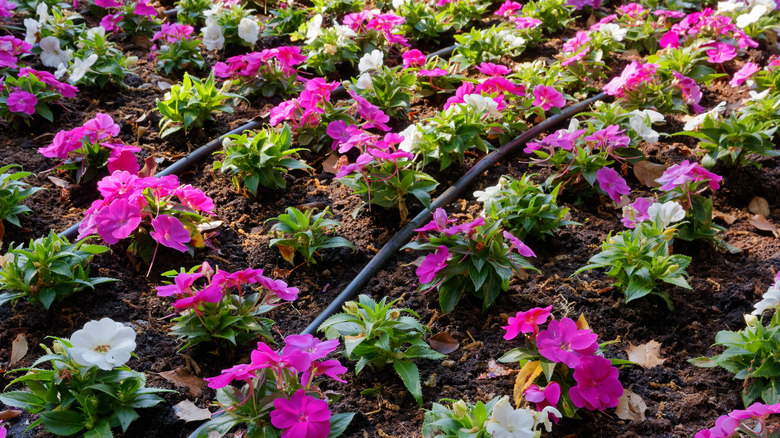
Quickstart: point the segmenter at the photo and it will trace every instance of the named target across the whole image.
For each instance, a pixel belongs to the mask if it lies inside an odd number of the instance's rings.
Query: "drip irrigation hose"
[[[301,334],[314,334],[319,326],[328,318],[340,310],[342,306],[356,294],[405,243],[409,241],[414,234],[414,230],[423,226],[425,222],[430,220],[435,209],[446,206],[453,201],[479,176],[495,164],[514,152],[521,146],[541,133],[581,112],[593,103],[602,99],[607,95],[603,92],[570,107],[538,124],[495,151],[487,155],[437,198],[431,205],[430,210],[426,209],[422,211],[385,244],[382,248],[350,283],[315,320],[311,322]]]
[[[261,127],[265,119],[258,121],[252,120],[224,134],[200,147],[154,176],[159,177],[170,175],[176,175],[193,165],[203,160],[221,147],[222,141],[228,135],[240,134],[245,131]],[[81,225],[82,221],[80,221],[60,233],[60,237],[64,237],[71,241],[77,236],[79,226]],[[455,44],[439,50],[426,56],[426,59],[430,59],[435,56],[442,58],[448,57],[455,49]],[[341,97],[346,91],[343,85],[339,85],[331,94],[332,97]]]

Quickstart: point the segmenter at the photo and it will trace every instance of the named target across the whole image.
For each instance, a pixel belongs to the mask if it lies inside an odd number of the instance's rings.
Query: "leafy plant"
[[[323,257],[318,251],[322,249],[344,247],[355,249],[351,242],[342,237],[329,235],[335,228],[342,226],[338,222],[327,217],[332,215],[328,207],[324,210],[315,214],[315,209],[310,209],[303,212],[294,207],[288,207],[285,213],[268,221],[278,221],[271,230],[272,238],[270,242],[270,246],[276,245],[285,260],[292,264],[296,252],[302,255],[308,265],[316,263],[316,259]]]
[[[331,316],[319,327],[318,331],[323,331],[329,339],[343,337],[345,345],[344,355],[349,359],[358,361],[355,367],[356,375],[368,364],[380,368],[392,363],[394,369],[417,402],[422,406],[422,392],[418,367],[411,359],[422,358],[437,360],[446,356],[433,350],[423,339],[423,335],[429,330],[420,324],[418,315],[410,309],[397,309],[393,307],[399,300],[387,303],[387,296],[378,303],[366,295],[360,295],[357,302],[353,301],[346,303],[343,307],[344,312]]]
[[[486,404],[480,401],[475,404],[471,404],[462,400],[442,399],[437,403],[433,403],[431,410],[426,411],[422,429],[423,438],[491,438],[485,427],[491,416],[494,408],[500,398],[496,396]],[[443,402],[451,403],[451,407],[444,406]]]
[[[135,332],[131,329],[106,318],[99,322],[95,321],[87,323],[84,330],[76,331],[71,340],[56,338],[51,349],[42,345],[46,353],[35,361],[31,367],[14,370],[8,373],[23,371],[27,374],[13,380],[8,386],[20,383],[26,386],[30,391],[10,391],[0,394],[0,402],[10,406],[22,408],[33,414],[41,414],[37,420],[28,426],[27,431],[42,423],[50,433],[62,436],[68,436],[81,433],[87,438],[108,438],[113,436],[111,429],[120,427],[124,433],[131,423],[140,417],[136,409],[152,407],[164,401],[156,393],[176,391],[145,387],[146,379],[143,373],[134,371],[125,365],[135,347]],[[89,329],[92,338],[105,342],[80,347],[86,334],[77,335]],[[48,362],[52,369],[42,369],[37,366]],[[85,359],[84,349],[89,353],[89,359]],[[121,339],[125,341],[120,345],[114,343]],[[92,357],[98,357],[101,361],[93,361]]]
[[[176,18],[177,22],[187,25],[195,26],[199,26],[203,24],[205,19],[204,13],[212,7],[213,2],[209,0],[177,0],[174,4],[177,11]]]
[[[131,67],[137,62],[137,57],[126,57],[115,43],[108,40],[103,30],[99,32],[87,32],[80,37],[76,44],[79,49],[74,55],[73,61],[68,69],[70,83],[88,86],[97,86],[103,89],[109,82],[118,86],[125,87],[123,80],[130,71]]]
[[[257,196],[258,186],[261,185],[270,189],[285,188],[287,184],[284,177],[288,170],[310,168],[306,164],[291,157],[306,148],[291,148],[292,142],[292,133],[290,127],[285,123],[283,129],[266,128],[256,132],[230,135],[223,140],[223,151],[217,152],[226,155],[223,161],[214,163],[214,169],[221,169],[223,173],[231,174],[234,186],[240,190],[242,186],[254,196]]]
[[[558,206],[557,201],[558,192],[561,186],[557,186],[549,193],[532,181],[533,175],[524,174],[519,181],[509,176],[502,176],[497,185],[475,193],[477,200],[483,202],[486,218],[501,222],[507,230],[520,239],[524,238],[529,235],[544,239],[548,235],[552,235],[556,229],[569,225],[581,225],[575,222],[564,219],[570,209]]]
[[[157,107],[162,116],[160,123],[160,138],[165,137],[183,128],[186,131],[195,128],[201,128],[205,122],[214,120],[214,115],[223,112],[232,114],[233,110],[232,106],[223,103],[226,99],[241,97],[228,92],[231,86],[230,82],[224,82],[221,89],[217,89],[213,71],[205,81],[185,73],[181,84],[173,85],[170,91],[166,93],[162,101],[157,100]]]
[[[52,230],[48,236],[32,240],[27,247],[22,246],[12,247],[0,260],[0,289],[17,292],[0,292],[0,305],[26,296],[33,302],[40,302],[47,310],[54,301],[61,301],[72,294],[88,287],[92,289],[97,285],[118,280],[105,277],[89,277],[89,264],[94,255],[108,251],[108,247],[88,244],[84,240],[71,244],[66,238],[61,237]]]
[[[183,71],[202,70],[205,64],[199,45],[200,41],[190,35],[194,30],[192,26],[189,26],[178,23],[174,24],[164,23],[161,30],[154,35],[151,41],[158,41],[152,48],[150,55],[150,59],[156,60],[156,70],[161,70],[168,76],[174,71]]]
[[[461,70],[474,66],[486,61],[495,61],[505,56],[516,57],[521,55],[525,49],[541,39],[541,31],[538,27],[534,27],[522,30],[511,24],[504,23],[485,29],[473,28],[469,33],[455,34],[456,48],[451,61],[458,64]]]
[[[306,9],[287,5],[286,3],[281,3],[279,7],[270,11],[272,17],[267,23],[262,35],[265,36],[285,36],[294,34],[302,27],[307,20],[308,16],[308,10]]]
[[[49,121],[54,122],[54,115],[49,104],[65,97],[74,97],[78,89],[71,85],[60,82],[51,73],[44,71],[39,71],[28,68],[22,68],[17,75],[8,74],[4,78],[3,87],[0,91],[0,117],[10,122],[15,127],[19,127],[19,122],[23,121],[29,126],[31,119],[37,115]]]
[[[21,166],[12,164],[0,167],[0,230],[2,230],[2,221],[4,220],[16,226],[20,226],[18,215],[23,214],[29,214],[32,210],[28,207],[20,203],[44,188],[33,187],[21,180],[32,175],[32,173],[21,171],[10,173],[11,170],[17,168],[21,169]]]
[[[404,115],[409,111],[411,101],[414,95],[417,75],[399,66],[393,69],[383,66],[381,69],[372,71],[366,84],[362,83],[363,75],[358,79],[353,79],[356,88],[361,96],[384,111],[389,117],[396,117]],[[368,85],[364,90],[359,88],[364,85]]]
[[[633,229],[609,236],[602,244],[601,252],[590,258],[587,265],[575,271],[573,276],[590,269],[607,268],[606,274],[617,279],[617,286],[622,288],[627,302],[643,297],[649,294],[657,295],[665,301],[670,311],[674,307],[668,292],[660,289],[660,282],[691,289],[686,279],[688,275],[685,269],[691,262],[691,258],[683,255],[670,254],[669,241],[674,232],[673,228],[666,229],[663,219],[657,217],[654,222],[642,222]]]

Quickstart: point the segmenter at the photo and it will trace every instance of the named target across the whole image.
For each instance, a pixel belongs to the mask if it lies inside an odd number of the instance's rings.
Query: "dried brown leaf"
[[[294,247],[282,245],[277,245],[278,248],[281,255],[285,260],[294,265],[295,249]]]
[[[22,412],[21,410],[7,409],[6,410],[0,411],[0,421],[5,421],[19,416]]]
[[[207,409],[197,407],[191,400],[184,400],[183,401],[173,406],[174,411],[177,417],[185,422],[202,421],[211,419],[211,412]]]
[[[750,202],[748,208],[750,212],[756,215],[761,215],[768,218],[771,214],[767,200],[764,198],[759,196],[755,196]]]
[[[331,153],[325,160],[322,165],[323,172],[337,174],[339,165],[340,158],[337,154]]]
[[[176,369],[159,373],[160,376],[180,387],[185,387],[189,389],[189,394],[193,397],[199,397],[201,390],[206,384],[204,380],[191,374],[186,370],[182,368],[178,368]]]
[[[764,231],[768,231],[772,233],[776,238],[780,237],[780,233],[777,228],[762,215],[758,214],[753,216],[749,219],[749,223],[760,230]]]
[[[19,333],[16,337],[12,343],[11,356],[9,361],[9,365],[13,365],[23,358],[28,352],[28,342],[26,337],[23,333]]]
[[[737,219],[737,217],[733,215],[716,210],[712,210],[713,219],[719,219],[726,223],[728,225],[732,225]]]
[[[459,348],[459,342],[455,339],[447,332],[441,332],[437,334],[430,337],[428,341],[431,347],[436,351],[443,354],[448,354],[453,352]]]
[[[633,168],[634,174],[639,181],[646,186],[651,187],[659,187],[662,185],[655,181],[661,177],[666,170],[666,166],[648,161],[644,160],[636,163]]]
[[[620,397],[618,406],[616,408],[615,413],[620,419],[634,421],[641,421],[646,420],[645,413],[647,406],[643,399],[637,394],[630,390],[626,389],[621,397]]]
[[[157,167],[157,163],[154,156],[150,156],[145,159],[143,168],[139,172],[139,177],[150,177],[154,175]]]
[[[52,176],[48,176],[47,179],[49,179],[55,186],[67,189],[71,189],[74,185],[63,179]]]
[[[633,344],[629,344],[629,348],[625,350],[628,356],[628,360],[629,360],[645,368],[650,368],[664,363],[666,359],[660,357],[660,350],[661,344],[654,340],[652,340],[647,343],[634,346]]]

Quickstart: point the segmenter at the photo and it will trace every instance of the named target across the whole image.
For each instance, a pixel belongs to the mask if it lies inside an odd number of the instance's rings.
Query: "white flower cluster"
[[[550,414],[560,418],[562,417],[561,413],[555,408],[551,406],[546,407],[540,412],[521,408],[513,409],[507,396],[503,396],[494,407],[491,419],[485,430],[494,438],[534,438],[537,434],[536,429],[542,423],[548,433],[552,428],[552,423],[550,419]]]
[[[755,309],[752,313],[752,315],[761,315],[766,310],[777,308],[780,304],[780,274],[778,274],[775,279],[775,283],[766,291],[762,298],[762,300],[754,305]]]
[[[659,138],[659,133],[652,129],[652,125],[658,123],[664,123],[665,119],[662,114],[652,110],[647,109],[645,110],[635,110],[630,113],[629,125],[643,140],[649,144],[657,143]]]

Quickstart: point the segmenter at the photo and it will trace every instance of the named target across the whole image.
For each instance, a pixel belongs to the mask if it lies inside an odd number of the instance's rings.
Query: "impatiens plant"
[[[87,181],[97,176],[99,169],[107,167],[109,172],[120,171],[127,171],[133,173],[138,173],[140,169],[135,153],[141,151],[139,147],[124,144],[118,137],[121,128],[108,114],[99,113],[79,127],[69,130],[58,131],[50,145],[37,149],[44,156],[64,160],[54,168],[70,171],[74,171],[76,182]]]
[[[357,33],[347,25],[341,25],[334,23],[333,27],[322,28],[323,17],[320,13],[311,18],[306,26],[306,49],[307,57],[306,66],[320,75],[325,75],[336,70],[336,64],[346,62],[353,65],[358,61],[358,53],[360,49],[355,41]]]
[[[160,24],[157,18],[157,12],[154,7],[150,4],[150,0],[135,0],[131,1],[109,0],[95,0],[94,3],[98,7],[106,9],[107,14],[101,19],[100,24],[106,31],[117,33],[121,31],[129,35],[151,35],[154,28]]]
[[[151,40],[156,42],[150,49],[150,60],[156,61],[156,67],[158,71],[162,70],[168,76],[174,71],[185,71],[202,70],[205,63],[199,47],[199,41],[192,36],[194,28],[188,25],[179,23],[163,23],[160,31],[156,32]]]
[[[300,48],[295,46],[282,46],[257,52],[253,52],[228,58],[225,62],[218,62],[213,68],[216,76],[231,81],[233,85],[238,87],[238,94],[245,96],[257,92],[266,97],[277,95],[283,96],[297,93],[301,90],[300,81],[296,67],[306,60],[306,56],[302,54]]]
[[[324,359],[338,347],[338,340],[321,341],[311,335],[291,335],[286,337],[284,347],[276,351],[263,342],[258,342],[256,350],[252,351],[250,364],[240,364],[222,371],[221,375],[207,379],[209,387],[217,389],[216,401],[224,409],[224,414],[214,417],[199,430],[198,437],[205,438],[212,430],[224,435],[239,424],[246,427],[248,436],[257,436],[291,438],[323,438],[340,436],[352,420],[354,413],[333,414],[327,404],[338,397],[336,393],[322,389],[319,385],[328,382],[318,377],[326,376],[336,382],[347,383],[339,375],[348,371],[335,359]],[[243,382],[241,389],[229,384],[234,380]]]
[[[135,409],[152,407],[164,401],[156,393],[176,391],[145,387],[145,373],[133,371],[125,364],[131,357],[136,346],[134,330],[108,318],[104,318],[99,321],[91,321],[85,324],[84,328],[73,333],[70,340],[55,338],[52,348],[41,345],[47,353],[35,361],[31,367],[14,370],[8,373],[25,372],[23,376],[16,378],[8,386],[19,384],[25,385],[29,391],[8,391],[0,394],[0,402],[10,406],[22,408],[33,414],[40,414],[37,420],[28,426],[27,430],[41,424],[54,435],[67,436],[79,434],[86,437],[112,437],[112,429],[120,428],[124,433],[132,422],[140,417]],[[45,369],[38,366],[49,362],[51,369]]]
[[[373,52],[364,56],[359,63],[359,67],[361,74],[357,79],[353,79],[355,91],[370,103],[378,107],[391,117],[404,116],[408,111],[415,92],[415,86],[418,76],[400,66],[390,69],[384,65],[382,52],[375,50]]]
[[[203,24],[205,17],[205,13],[212,7],[213,2],[209,0],[177,0],[174,4],[177,12],[176,17],[177,22],[185,25],[189,25],[195,27]]]
[[[225,1],[212,4],[210,10],[204,12],[205,20],[205,27],[201,29],[204,44],[208,50],[222,50],[225,44],[237,46],[253,47],[259,38],[260,27],[257,21],[253,16],[255,9],[247,9],[243,3],[232,1]]]
[[[40,302],[47,310],[55,300],[59,302],[73,294],[88,287],[92,289],[99,284],[117,280],[110,278],[89,276],[89,266],[93,256],[109,250],[105,246],[87,244],[85,240],[70,244],[66,238],[61,237],[52,230],[48,236],[32,240],[28,246],[18,245],[15,249],[12,245],[8,252],[0,258],[0,289],[7,291],[0,294],[0,305],[26,296],[32,302]]]
[[[699,431],[693,438],[768,438],[776,436],[776,430],[768,427],[771,423],[767,421],[768,417],[775,414],[780,414],[780,403],[768,405],[761,403],[754,403],[743,410],[735,410],[718,418],[713,427]]]
[[[308,265],[315,264],[317,259],[321,259],[323,255],[318,252],[323,249],[344,247],[354,249],[352,243],[342,237],[330,235],[334,229],[342,225],[338,222],[327,217],[333,217],[328,207],[323,211],[315,214],[315,209],[309,209],[303,212],[294,207],[288,207],[285,213],[268,221],[278,221],[271,230],[271,237],[270,246],[277,246],[283,258],[292,264],[296,253],[301,254]]]
[[[23,55],[31,53],[32,45],[11,35],[0,36],[0,71],[13,70],[23,67],[25,65],[20,59]]]
[[[774,282],[764,294],[761,301],[755,304],[755,310],[749,315],[745,315],[746,328],[738,331],[722,330],[715,337],[715,344],[726,348],[722,353],[711,357],[701,357],[689,360],[695,365],[708,368],[721,367],[733,374],[735,379],[743,380],[741,395],[743,403],[747,406],[759,398],[770,405],[780,403],[780,379],[775,371],[780,365],[778,354],[780,350],[780,314],[777,310],[780,305],[780,273],[774,278]],[[766,311],[774,312],[765,326],[763,316]]]
[[[444,355],[433,350],[422,337],[429,330],[419,322],[419,315],[409,309],[399,309],[393,307],[399,300],[387,303],[387,296],[378,303],[366,295],[360,295],[357,302],[351,301],[343,305],[344,312],[331,316],[317,330],[325,332],[329,339],[344,337],[345,348],[344,355],[349,359],[358,361],[355,367],[355,373],[359,374],[365,366],[370,364],[378,368],[391,364],[409,391],[418,403],[422,406],[422,392],[418,367],[411,359],[422,358],[436,360],[444,358]]]
[[[242,188],[257,197],[258,187],[262,186],[270,189],[285,188],[287,183],[284,177],[288,170],[309,168],[306,164],[292,157],[306,148],[292,148],[292,133],[289,125],[285,124],[282,129],[278,129],[269,127],[259,131],[229,135],[223,141],[223,151],[217,152],[225,155],[224,160],[215,162],[213,167],[231,175],[234,186],[238,189]]]
[[[80,37],[76,43],[78,48],[69,67],[66,63],[58,66],[58,75],[68,73],[68,79],[70,83],[88,86],[96,86],[103,88],[109,83],[125,87],[123,80],[137,61],[137,57],[126,57],[116,45],[108,40],[102,27],[98,27],[93,30],[88,31]]]
[[[261,336],[270,341],[273,340],[270,330],[274,321],[260,316],[286,301],[294,301],[298,294],[298,289],[287,285],[284,281],[273,279],[263,275],[263,271],[250,268],[232,273],[211,268],[208,262],[187,271],[168,271],[162,275],[175,278],[172,284],[157,287],[157,294],[162,297],[174,296],[178,299],[173,304],[173,308],[181,314],[173,319],[175,323],[169,333],[185,343],[180,350],[205,342],[229,343],[231,345],[239,345]],[[258,285],[263,289],[250,292],[244,290],[250,285]]]
[[[172,175],[158,178],[152,177],[143,178],[125,171],[116,171],[111,175],[103,178],[97,185],[102,198],[95,201],[84,213],[85,217],[79,227],[79,239],[97,233],[106,243],[113,245],[126,238],[132,238],[128,251],[148,261],[153,259],[160,245],[182,252],[192,251],[192,248],[203,246],[203,237],[197,226],[207,221],[202,214],[211,214],[214,207],[213,201],[200,190],[188,185],[180,185],[176,176]]]
[[[528,236],[535,236],[543,239],[561,227],[580,224],[564,219],[570,209],[558,206],[557,201],[560,184],[548,193],[541,187],[535,184],[532,179],[533,175],[524,174],[521,179],[517,180],[509,176],[502,176],[496,186],[489,187],[482,191],[473,192],[477,201],[483,203],[484,209],[484,216],[489,220],[501,222],[507,230],[519,239],[524,239]]]
[[[266,23],[263,31],[262,36],[270,36],[274,35],[281,36],[289,36],[293,39],[292,35],[296,33],[306,22],[308,18],[308,9],[293,7],[293,3],[288,1],[280,1],[277,8],[269,11],[272,18]]]
[[[672,200],[664,204],[656,203],[650,206],[644,213],[649,221],[636,224],[634,229],[611,235],[602,243],[601,252],[590,258],[587,265],[577,270],[573,276],[590,269],[607,268],[606,274],[617,279],[617,286],[622,289],[627,302],[652,294],[660,297],[665,301],[670,311],[674,309],[669,293],[663,289],[663,283],[684,288],[691,289],[686,279],[688,275],[685,269],[690,263],[690,257],[671,253],[669,241],[675,230],[671,225],[684,219],[685,213],[681,206]]]
[[[19,171],[14,172],[13,169],[22,167],[14,164],[0,167],[0,231],[4,230],[2,223],[4,221],[20,227],[19,218],[19,214],[29,214],[32,210],[21,202],[43,189],[39,187],[33,187],[21,180],[33,174],[29,172]],[[2,233],[0,233],[0,238],[2,237]]]
[[[159,123],[160,127],[160,138],[165,137],[182,129],[186,131],[196,128],[201,128],[206,121],[213,121],[215,114],[224,112],[232,114],[233,110],[232,106],[224,103],[227,99],[240,97],[228,92],[231,86],[230,82],[223,83],[221,90],[217,88],[213,71],[206,80],[202,80],[185,73],[181,84],[173,85],[169,91],[165,94],[163,100],[157,100],[157,108],[162,116]]]
[[[536,44],[541,38],[541,31],[538,20],[534,20],[518,25],[505,23],[485,29],[474,28],[468,33],[455,35],[456,43],[456,48],[452,58],[453,62],[458,64],[461,70],[488,61],[496,61],[505,56],[514,57],[520,56],[528,47]]]
[[[57,80],[55,76],[48,72],[35,70],[25,67],[20,69],[18,75],[9,75],[4,77],[3,85],[0,89],[0,116],[17,127],[20,120],[29,125],[31,117],[37,115],[52,122],[54,117],[49,104],[65,97],[74,97],[79,88],[63,83]]]
[[[512,349],[498,360],[504,363],[518,363],[521,367],[514,386],[515,404],[520,405],[523,399],[536,405],[538,411],[552,406],[565,417],[574,418],[578,409],[599,410],[616,407],[624,389],[619,379],[619,372],[615,365],[631,364],[627,361],[603,358],[597,335],[590,328],[582,315],[577,322],[567,317],[550,320],[545,329],[541,329],[551,315],[552,305],[545,308],[534,308],[509,318],[504,339],[513,340],[523,332],[524,346]]]
[[[416,270],[420,283],[420,290],[425,291],[436,288],[439,292],[439,302],[443,312],[448,313],[454,309],[464,293],[470,292],[482,301],[481,310],[485,311],[494,303],[500,292],[508,290],[510,280],[517,274],[522,278],[528,277],[524,270],[537,270],[524,257],[535,257],[534,252],[521,241],[503,228],[501,222],[487,222],[483,216],[465,224],[448,226],[453,221],[448,219],[445,211],[439,207],[434,213],[432,221],[425,226],[417,229],[421,237],[403,247],[407,249],[436,251],[429,254]]]

